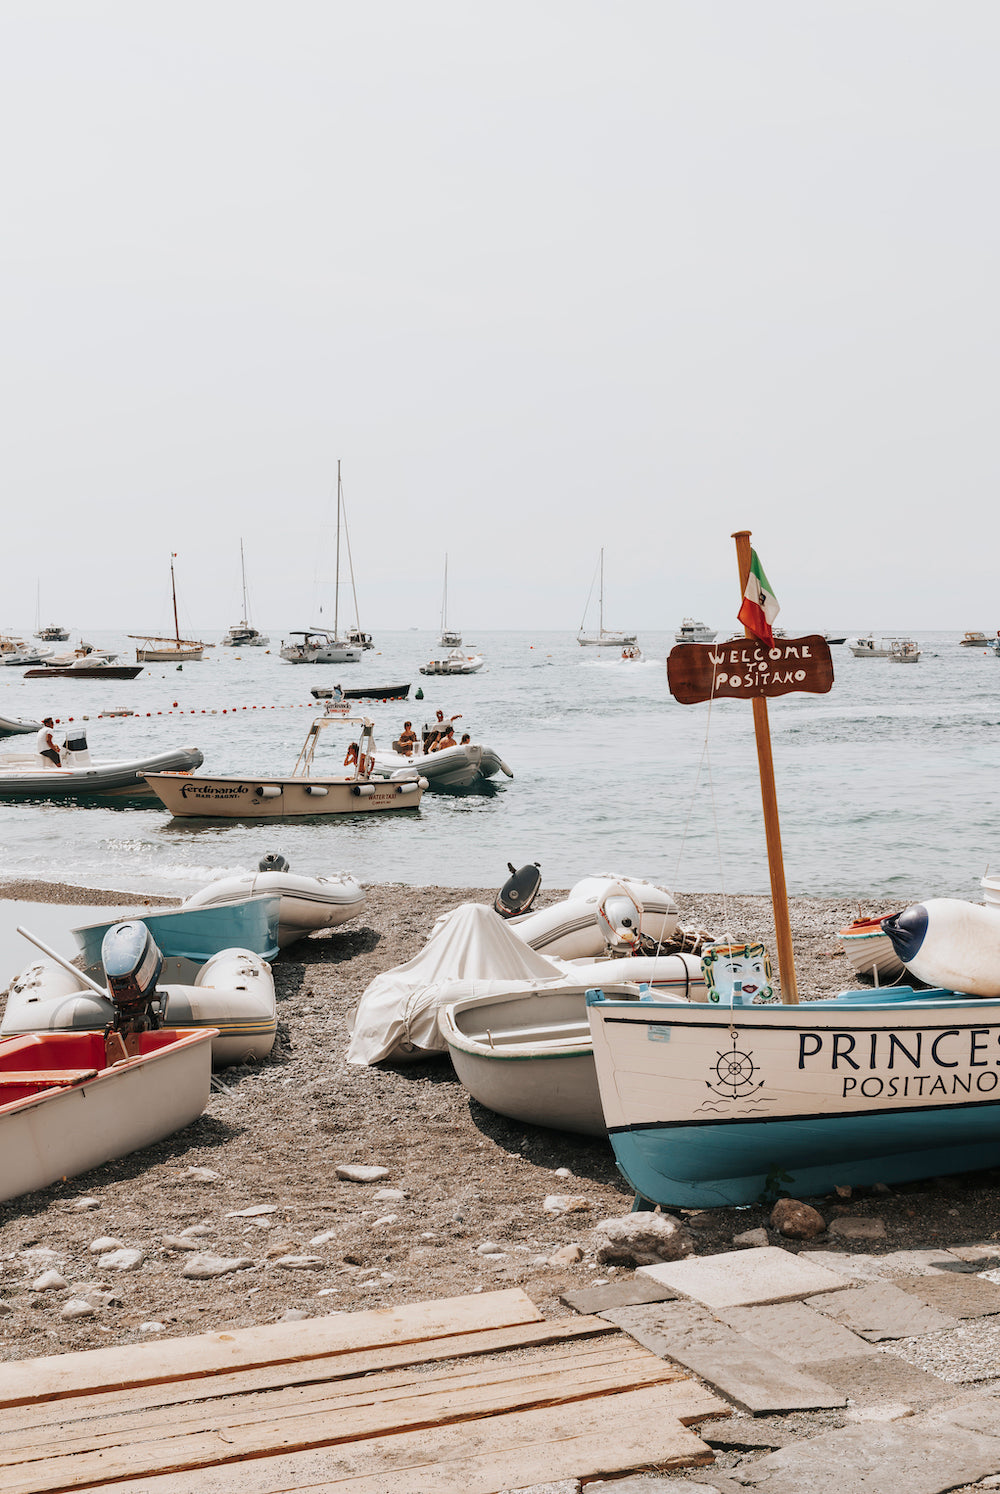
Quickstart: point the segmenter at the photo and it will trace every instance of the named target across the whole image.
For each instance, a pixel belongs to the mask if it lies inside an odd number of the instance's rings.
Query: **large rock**
[[[666,1213],[638,1212],[623,1217],[603,1220],[595,1228],[595,1259],[602,1264],[631,1264],[642,1266],[681,1259],[694,1253],[692,1238],[678,1220]]]
[[[770,1223],[785,1237],[797,1239],[811,1239],[826,1232],[826,1225],[823,1218],[816,1209],[798,1200],[785,1198],[778,1200],[771,1212]]]

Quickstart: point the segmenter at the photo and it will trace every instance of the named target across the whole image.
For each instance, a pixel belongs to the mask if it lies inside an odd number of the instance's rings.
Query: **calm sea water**
[[[0,715],[86,717],[93,756],[138,756],[180,743],[197,745],[212,772],[288,772],[317,709],[308,692],[316,684],[411,682],[411,702],[369,706],[379,743],[388,745],[407,716],[419,725],[439,706],[505,759],[516,775],[482,795],[426,794],[417,812],[267,824],[174,820],[162,810],[46,805],[0,805],[0,879],[37,878],[136,892],[188,893],[217,876],[252,868],[264,852],[279,851],[303,874],[348,870],[367,882],[495,887],[505,879],[507,863],[540,862],[544,886],[565,886],[591,872],[619,871],[689,890],[768,891],[768,879],[750,706],[735,701],[714,705],[706,755],[707,706],[681,707],[667,693],[665,663],[673,634],[644,634],[639,663],[578,646],[571,634],[485,633],[467,636],[488,659],[482,673],[447,681],[422,677],[417,669],[435,650],[432,632],[377,634],[379,648],[351,667],[289,666],[274,651],[213,649],[198,665],[149,667],[135,682],[24,681],[19,671],[0,670]],[[794,895],[916,898],[940,894],[975,898],[987,864],[1000,868],[1000,825],[992,787],[1000,730],[1000,659],[958,646],[958,633],[917,635],[924,655],[916,666],[852,657],[846,647],[834,647],[835,685],[829,696],[787,696],[769,704],[789,892]],[[135,718],[97,720],[99,711],[122,706],[141,712]],[[94,634],[97,645],[128,647],[123,635]],[[18,739],[4,740],[0,752],[17,750]]]

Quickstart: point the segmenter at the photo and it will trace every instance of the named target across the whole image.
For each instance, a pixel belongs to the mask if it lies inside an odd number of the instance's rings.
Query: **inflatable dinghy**
[[[163,954],[142,921],[134,920],[111,926],[102,941],[102,960],[87,973],[99,983],[106,982],[120,1003],[119,985],[130,982],[144,996],[153,991],[160,1026],[218,1030],[212,1041],[212,1065],[221,1067],[268,1057],[276,1031],[276,1008],[273,977],[268,963],[247,949],[222,949],[203,963]],[[37,959],[17,977],[8,994],[0,1035],[104,1030],[115,1018],[115,1001],[96,992],[54,959]],[[118,945],[140,951],[133,961],[134,969],[122,975],[109,961],[109,949]]]
[[[571,888],[568,898],[549,907],[508,919],[508,926],[533,949],[550,957],[570,960],[602,958],[611,942],[613,947],[623,947],[634,942],[634,922],[637,912],[640,934],[654,941],[671,939],[678,926],[678,909],[672,895],[665,889],[641,880],[622,876],[585,878]],[[629,899],[633,907],[628,907],[621,899]]]
[[[277,940],[280,948],[316,931],[336,927],[357,916],[365,906],[365,894],[358,882],[346,872],[322,877],[311,877],[292,873],[285,862],[282,869],[269,869],[269,863],[283,858],[264,857],[257,872],[214,881],[186,899],[182,906],[184,910],[232,905],[253,896],[266,895],[279,898]]]
[[[896,953],[911,973],[926,984],[976,997],[1000,997],[1000,918],[989,907],[956,899],[941,898],[914,905],[883,921],[882,926]]]

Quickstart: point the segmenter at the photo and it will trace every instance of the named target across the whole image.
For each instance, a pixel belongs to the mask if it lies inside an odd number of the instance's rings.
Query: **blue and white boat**
[[[640,1200],[672,1207],[700,1207],[754,1203],[775,1177],[799,1196],[828,1191],[839,1184],[872,1185],[1000,1165],[1000,998],[977,999],[948,990],[858,990],[798,1005],[716,1006],[667,999],[611,1000],[595,989],[586,996],[603,1111],[619,1169]]]
[[[280,897],[277,893],[261,891],[229,902],[205,906],[118,910],[107,921],[73,928],[72,932],[87,970],[100,967],[103,938],[111,927],[126,920],[142,920],[166,958],[182,958],[201,964],[221,950],[236,947],[248,950],[266,960],[272,961],[279,952]]]

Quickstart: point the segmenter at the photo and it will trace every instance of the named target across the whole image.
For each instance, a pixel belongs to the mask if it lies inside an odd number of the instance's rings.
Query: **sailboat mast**
[[[603,637],[604,629],[603,606],[603,587],[604,565],[604,549],[602,545],[600,552],[600,570],[599,593],[599,635]]]
[[[782,1000],[783,1004],[799,1004],[783,859],[766,696],[754,695],[752,702],[772,900]],[[750,531],[737,531],[732,535],[736,544],[741,599],[745,594],[751,565]],[[754,637],[749,628],[745,628],[745,637]]]
[[[335,592],[334,632],[334,641],[339,640],[339,589],[340,567],[340,537],[341,515],[341,462],[338,458],[337,499],[336,557]]]
[[[175,635],[177,647],[180,647],[179,623],[178,618],[174,567],[173,563],[174,555],[172,552],[170,562],[171,578],[173,609],[175,624]]]
[[[246,590],[244,548],[242,536],[240,540],[241,562],[242,590],[242,599],[243,603],[242,616],[243,623],[248,623],[247,597]]]
[[[442,598],[441,619],[441,633],[443,637],[446,630],[447,602],[448,557],[446,551],[444,565],[444,578]]]

